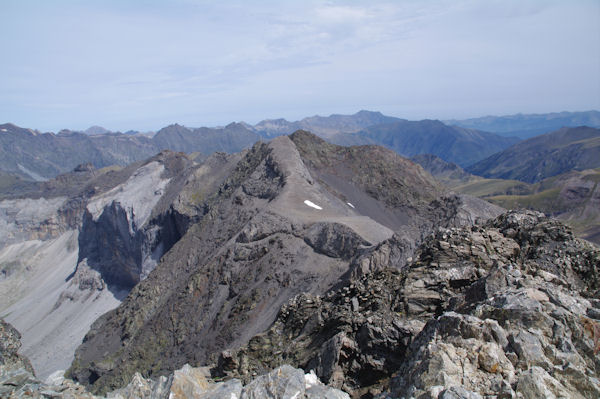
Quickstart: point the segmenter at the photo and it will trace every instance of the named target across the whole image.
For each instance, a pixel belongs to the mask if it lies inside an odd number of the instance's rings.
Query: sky
[[[9,122],[43,131],[80,130],[96,124],[112,130],[156,130],[175,122],[191,127],[224,125],[236,120],[254,124],[263,119],[285,118],[294,121],[311,115],[351,114],[364,109],[413,120],[463,118],[481,116],[600,109],[600,0],[497,0],[297,1],[111,0],[97,1],[51,0],[0,0],[0,123]]]

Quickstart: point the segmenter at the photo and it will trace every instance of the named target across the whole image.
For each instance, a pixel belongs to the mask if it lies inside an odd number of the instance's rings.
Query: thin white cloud
[[[316,17],[324,23],[332,23],[336,24],[343,23],[361,23],[372,15],[367,7],[332,5],[327,5],[325,6],[318,6],[315,11]]]
[[[37,4],[7,0],[0,3],[0,14],[7,15],[0,26],[0,45],[4,55],[0,69],[0,119],[48,130],[68,126],[102,124],[121,130],[159,128],[162,121],[202,125],[246,119],[251,122],[270,117],[298,118],[314,113],[349,112],[369,108],[408,118],[475,116],[479,114],[600,108],[600,52],[593,49],[600,48],[600,3],[592,1],[566,2],[522,0],[458,1],[296,1],[218,2],[187,0],[146,2],[144,7],[135,2],[76,3],[64,1]],[[71,105],[63,112],[57,106],[52,114],[44,104]]]

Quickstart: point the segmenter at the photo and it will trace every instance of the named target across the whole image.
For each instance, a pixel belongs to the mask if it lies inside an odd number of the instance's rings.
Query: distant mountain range
[[[238,123],[232,123],[222,128],[210,128],[204,127],[191,129],[177,124],[166,127],[158,131],[151,140],[160,150],[167,149],[183,152],[199,152],[206,155],[216,152],[234,153],[251,146],[261,138],[259,135],[249,130],[244,124]]]
[[[82,132],[88,135],[95,135],[102,134],[111,133],[110,130],[100,126],[92,126]]]
[[[519,141],[519,139],[504,137],[491,133],[445,125],[441,122],[436,120],[411,121],[399,120],[395,122],[368,127],[356,133],[344,134],[339,134],[331,138],[334,143],[345,145],[372,144],[382,145],[397,152],[401,155],[410,157],[415,155],[428,153],[434,154],[447,161],[455,163],[464,167],[470,165]]]
[[[231,153],[240,151],[250,146],[260,139],[258,135],[239,124],[232,124],[222,128],[206,128],[192,129],[178,125],[172,125],[162,129],[153,137],[138,134],[106,133],[90,134],[104,130],[100,127],[88,129],[86,133],[63,130],[57,134],[40,132],[30,129],[21,128],[12,124],[2,124],[0,128],[0,169],[6,173],[31,180],[41,181],[72,170],[78,165],[89,162],[97,168],[113,165],[125,165],[148,158],[164,149],[186,152],[199,152],[205,155],[218,151]],[[8,181],[6,177],[2,180]]]
[[[600,167],[600,129],[587,127],[579,127],[575,128],[565,128],[520,142],[477,163],[466,169],[473,174],[489,178],[513,179],[531,183],[572,170],[582,170]]]
[[[384,146],[408,157],[427,153],[464,167],[470,167],[486,158],[503,150],[518,142],[518,137],[503,137],[528,127],[544,130],[558,124],[588,123],[600,125],[600,117],[597,111],[574,113],[488,117],[463,121],[449,120],[457,127],[435,120],[410,121],[370,111],[363,110],[351,115],[312,116],[293,122],[282,119],[263,120],[255,125],[240,122],[221,127],[208,127],[192,128],[175,124],[163,128],[154,134],[129,131],[125,133],[111,132],[101,126],[93,126],[82,132],[63,130],[56,134],[21,128],[11,124],[0,125],[0,170],[13,177],[2,176],[3,185],[14,180],[15,175],[27,180],[44,180],[72,170],[77,165],[88,162],[99,168],[111,165],[124,165],[147,158],[165,149],[198,154],[205,156],[217,151],[229,153],[238,152],[260,140],[267,140],[299,130],[311,131],[330,142],[342,145],[376,144]],[[479,165],[472,173],[487,173],[488,166]],[[479,126],[483,129],[498,131],[497,134],[475,129],[471,126]]]
[[[446,124],[475,129],[496,133],[505,136],[514,136],[524,139],[545,133],[557,130],[563,127],[575,127],[579,126],[600,127],[600,112],[595,110],[583,112],[566,112],[539,114],[521,114],[502,116],[489,116],[460,120],[447,120],[443,122]]]
[[[505,137],[492,133],[448,125],[436,120],[411,121],[383,115],[379,112],[375,112],[362,110],[353,115],[332,115],[328,117],[315,116],[292,122],[283,119],[265,120],[250,128],[265,138],[269,138],[285,134],[290,134],[299,129],[310,131],[336,144],[345,145],[377,144],[391,149],[404,156],[428,153],[434,154],[450,162],[454,162],[462,166],[468,166],[519,141],[516,137]]]
[[[327,117],[319,116],[314,116],[305,118],[299,121],[291,122],[284,119],[272,119],[264,120],[251,127],[254,131],[266,138],[270,138],[282,135],[290,134],[298,130],[306,130],[325,138],[329,138],[340,133],[355,133],[367,127],[376,125],[392,123],[403,120],[395,117],[386,116],[379,112],[362,110],[352,115],[344,115],[334,114]]]
[[[12,124],[0,125],[0,170],[30,180],[44,180],[72,170],[77,165],[90,162],[97,168],[113,165],[124,165],[147,158],[165,149],[189,153],[199,153],[205,156],[217,151],[229,153],[238,152],[260,140],[269,140],[279,135],[290,134],[297,130],[310,131],[332,142],[345,145],[362,144],[380,144],[406,156],[422,153],[432,153],[465,167],[513,144],[518,139],[501,137],[494,134],[447,126],[438,121],[409,121],[384,115],[379,112],[361,111],[353,115],[312,116],[292,123],[282,119],[262,121],[253,126],[245,123],[232,123],[224,127],[207,128],[209,127],[192,128],[174,124],[161,129],[154,135],[144,134],[112,132],[99,126],[93,126],[83,132],[63,130],[56,134],[21,128]]]
[[[40,133],[34,130],[21,128],[12,124],[2,124],[0,128],[0,169],[32,180],[44,180],[69,171],[77,165],[90,162],[97,167],[102,167],[110,165],[125,165],[132,162],[150,157],[158,152],[157,148],[151,140],[142,136],[131,136],[120,134],[106,134],[90,135],[64,130],[57,134],[49,133]]]

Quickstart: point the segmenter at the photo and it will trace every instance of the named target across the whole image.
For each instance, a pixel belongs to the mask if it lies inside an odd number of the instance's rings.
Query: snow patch
[[[322,210],[323,208],[308,200],[305,200],[304,203],[306,205],[313,208],[318,210]]]
[[[299,396],[301,392],[299,391],[295,393],[290,399],[297,399]]]
[[[305,388],[308,389],[311,387],[319,384],[319,382],[318,378],[315,373],[314,370],[311,370],[310,373],[305,374]]]
[[[348,202],[347,201],[347,205],[354,209],[355,207],[352,203]]]
[[[0,131],[5,132],[7,132],[7,129],[3,128],[1,129],[0,130]]]

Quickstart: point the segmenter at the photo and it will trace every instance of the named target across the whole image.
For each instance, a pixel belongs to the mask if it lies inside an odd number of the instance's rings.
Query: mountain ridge
[[[198,161],[192,156],[167,150],[122,168],[97,169],[85,163],[64,176],[36,184],[21,196],[0,200],[0,308],[9,321],[22,329],[23,346],[36,368],[47,361],[44,375],[76,353],[67,374],[97,394],[120,395],[142,388],[147,399],[180,389],[176,379],[201,373],[216,379],[235,377],[247,383],[245,391],[291,366],[314,370],[314,377],[357,398],[419,396],[493,395],[511,397],[525,394],[530,387],[559,396],[582,398],[599,393],[595,338],[585,330],[600,319],[598,260],[600,253],[557,221],[536,212],[509,212],[479,199],[449,191],[419,165],[386,148],[373,145],[342,147],[302,130],[233,154],[215,153]],[[29,389],[35,392],[42,385],[25,385],[26,372],[5,378],[1,369],[0,392]],[[460,166],[421,156],[450,179]],[[72,388],[86,395],[85,389],[65,379],[64,392]],[[71,318],[84,308],[85,321]],[[45,335],[58,324],[58,334]]]
[[[334,114],[327,117],[315,116],[291,123],[283,119],[264,120],[253,126],[240,122],[234,122],[222,127],[209,128],[205,127],[191,128],[177,124],[166,126],[153,135],[107,132],[98,127],[92,127],[89,132],[77,132],[65,129],[55,134],[20,128],[11,124],[0,125],[0,129],[4,134],[0,135],[0,155],[5,155],[0,162],[0,170],[17,175],[28,180],[44,180],[69,171],[79,164],[90,162],[97,168],[113,165],[126,165],[132,162],[144,159],[164,149],[189,153],[198,153],[206,156],[216,151],[232,153],[249,147],[261,139],[271,139],[280,135],[290,134],[297,130],[309,130],[333,142],[346,145],[367,144],[382,144],[406,156],[414,155],[416,151],[434,152],[453,161],[458,161],[463,165],[480,159],[511,144],[515,140],[498,137],[488,133],[446,126],[437,121],[409,121],[387,116],[377,112],[363,110],[351,115]],[[400,126],[393,136],[404,136],[404,144],[400,145],[388,132],[370,134],[374,129],[385,130],[390,126]],[[446,139],[442,145],[436,144],[442,130],[454,139]],[[407,131],[419,131],[419,135],[407,136]],[[467,150],[460,152],[460,146],[468,146]],[[465,158],[464,162],[457,159]]]
[[[468,172],[485,177],[492,178],[514,179],[532,183],[573,169],[577,170],[590,169],[600,167],[600,129],[582,126],[573,128],[564,128],[519,142],[510,147],[466,168]]]
[[[218,151],[231,153],[238,152],[254,144],[260,137],[237,123],[221,129],[204,128],[190,129],[176,124],[168,126],[152,137],[141,134],[132,135],[115,132],[89,135],[84,133],[65,130],[56,133],[40,133],[34,130],[21,128],[11,124],[0,125],[0,170],[20,176],[25,179],[42,181],[70,171],[80,164],[91,163],[97,168],[117,165],[124,166],[136,161],[147,159],[165,149],[189,152],[199,152],[206,156]]]
[[[374,111],[361,110],[351,115],[332,114],[326,117],[317,115],[304,118],[298,121],[290,122],[283,118],[263,120],[253,126],[254,130],[265,137],[270,138],[285,134],[291,134],[297,130],[307,130],[323,137],[328,138],[338,133],[352,133],[360,130],[363,128],[377,124],[396,122],[401,119],[384,115],[380,112]]]
[[[372,126],[358,132],[350,134],[340,134],[333,137],[332,141],[338,144],[379,144],[391,149],[404,156],[410,157],[419,154],[432,153],[447,161],[456,163],[462,166],[467,166],[509,146],[520,140],[516,138],[508,138],[489,133],[457,127],[448,126],[437,120],[410,121],[401,120],[393,123]]]
[[[458,119],[446,120],[444,122],[452,125],[492,132],[502,135],[510,135],[517,136],[522,139],[527,139],[534,136],[550,132],[565,127],[573,127],[585,125],[592,127],[600,127],[600,111],[590,110],[591,111],[573,112],[569,112],[565,111],[561,112],[534,114],[518,114],[499,116],[488,116],[459,120]]]
[[[473,209],[470,202],[459,197],[447,196],[419,166],[382,147],[348,148],[324,143],[321,139],[307,132],[298,132],[290,137],[281,136],[267,143],[257,143],[243,157],[225,183],[206,201],[199,219],[162,259],[145,280],[136,285],[120,307],[103,316],[92,328],[78,351],[69,375],[100,392],[127,384],[135,368],[151,375],[159,375],[179,367],[185,362],[200,364],[208,360],[209,355],[230,345],[240,345],[272,323],[280,306],[292,296],[304,292],[322,293],[347,278],[349,261],[368,248],[394,236],[403,249],[400,258],[406,261],[423,235],[435,226],[471,224],[476,218],[499,214],[501,210],[482,201]],[[347,185],[337,184],[333,176],[343,177],[351,169],[356,178]],[[369,159],[378,159],[382,164],[364,162],[367,155]],[[122,363],[120,359],[137,358],[133,363]],[[407,166],[395,168],[385,167],[397,163]],[[389,184],[380,179],[390,173]],[[187,315],[191,312],[197,316],[192,320]],[[328,172],[317,176],[315,171]]]

